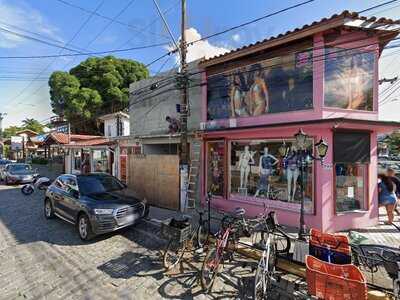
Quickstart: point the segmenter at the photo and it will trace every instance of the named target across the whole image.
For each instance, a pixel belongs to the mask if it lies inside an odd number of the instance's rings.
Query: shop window
[[[275,57],[267,60],[263,60],[258,63],[238,68],[234,70],[222,74],[212,75],[208,76],[207,89],[207,97],[208,107],[207,116],[208,120],[222,119],[242,117],[257,116],[273,113],[312,109],[313,105],[313,84],[312,51],[303,51],[284,56]]]
[[[339,213],[366,209],[366,185],[367,181],[368,167],[370,160],[370,133],[366,132],[334,132],[334,160],[335,184],[336,206],[336,212]]]
[[[327,59],[325,61],[325,69],[324,98],[325,106],[330,107],[347,109],[372,111],[373,107],[373,90],[374,66],[375,56],[374,52],[368,52],[352,49],[326,48]]]
[[[345,163],[335,163],[336,183],[336,213],[358,210],[365,210],[365,189],[367,168],[367,164]]]
[[[303,179],[305,210],[308,213],[314,213],[313,190],[313,164],[311,159],[305,160],[303,166],[303,178],[301,177],[301,161],[296,154],[297,147],[293,139],[283,141],[281,140],[255,140],[249,141],[243,140],[231,141],[230,170],[230,181],[231,195],[235,197],[241,197],[246,200],[254,199],[260,201],[266,201],[267,206],[297,211],[299,210],[302,197],[301,192],[301,180]],[[308,139],[305,152],[311,153],[313,141]]]
[[[95,172],[102,172],[109,173],[110,171],[108,167],[108,158],[107,151],[105,150],[94,150],[93,153],[93,159]]]
[[[218,195],[223,196],[224,194],[224,170],[225,150],[225,146],[224,141],[216,141],[214,142],[208,142],[207,145],[207,191],[212,190],[214,195]]]

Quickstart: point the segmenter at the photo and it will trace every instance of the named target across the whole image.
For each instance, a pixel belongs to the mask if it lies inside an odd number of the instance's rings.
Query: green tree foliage
[[[102,115],[119,111],[127,107],[129,102],[129,84],[148,77],[149,75],[147,68],[141,63],[135,61],[108,56],[100,58],[89,58],[67,72],[55,71],[51,76],[49,80],[51,104],[54,112],[58,115],[62,115],[69,121],[74,132],[82,132],[96,134],[98,133],[97,118]]]
[[[42,134],[44,131],[44,127],[40,122],[35,119],[31,118],[27,118],[22,121],[23,127],[23,129],[28,129],[33,131],[39,134]]]
[[[400,133],[399,131],[395,131],[384,139],[384,143],[388,144],[389,152],[392,155],[399,155],[400,153]]]
[[[10,138],[11,136],[15,136],[17,132],[23,129],[22,127],[16,126],[11,126],[9,127],[4,129],[2,134],[3,134],[4,139],[5,138]]]

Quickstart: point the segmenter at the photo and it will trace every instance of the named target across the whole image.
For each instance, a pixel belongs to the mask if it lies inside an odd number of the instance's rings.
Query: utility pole
[[[0,113],[0,141],[2,141],[3,137],[3,131],[2,122],[4,118],[7,114],[8,113]]]
[[[181,141],[180,164],[183,165],[187,165],[189,160],[188,143],[187,133],[188,105],[187,77],[187,70],[186,55],[187,51],[186,34],[185,32],[186,28],[186,0],[181,0],[181,37],[180,46],[181,68],[180,72],[181,94],[181,106],[180,111],[181,133]]]

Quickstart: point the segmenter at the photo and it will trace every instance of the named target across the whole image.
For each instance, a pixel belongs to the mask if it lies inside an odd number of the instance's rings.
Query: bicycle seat
[[[237,217],[241,217],[245,215],[246,211],[244,208],[237,207],[236,209],[235,207],[235,214]]]
[[[199,215],[203,215],[205,212],[205,210],[201,208],[200,209],[196,209],[196,210]]]

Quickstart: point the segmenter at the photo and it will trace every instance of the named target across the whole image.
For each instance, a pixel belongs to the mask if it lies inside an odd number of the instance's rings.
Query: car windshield
[[[78,185],[80,193],[84,195],[97,194],[108,192],[117,191],[124,189],[123,184],[115,178],[111,176],[78,176]]]
[[[28,164],[11,164],[13,165],[9,165],[8,169],[11,173],[15,173],[30,172],[32,169],[30,165]]]

